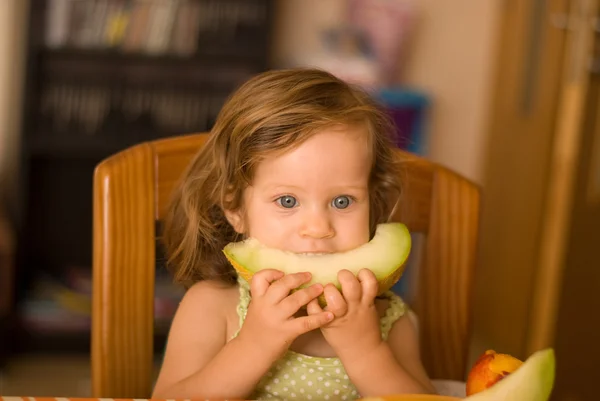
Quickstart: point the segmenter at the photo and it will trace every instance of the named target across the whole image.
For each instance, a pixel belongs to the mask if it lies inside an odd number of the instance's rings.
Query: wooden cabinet
[[[178,134],[210,130],[226,97],[249,76],[268,69],[273,2],[265,0],[31,0],[21,159],[23,223],[20,227],[16,307],[20,330],[14,338],[17,350],[89,351],[89,303],[92,232],[92,176],[95,165],[109,155],[139,142]],[[157,260],[156,330],[159,350],[179,293],[177,288],[171,288]]]

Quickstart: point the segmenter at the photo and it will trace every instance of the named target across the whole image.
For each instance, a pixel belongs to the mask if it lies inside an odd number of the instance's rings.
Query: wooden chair
[[[93,397],[145,398],[150,396],[153,376],[153,305],[155,270],[155,222],[162,218],[172,190],[189,161],[206,140],[207,134],[194,134],[139,144],[107,158],[96,167],[94,179],[93,287],[92,366]],[[445,168],[405,152],[397,151],[406,166],[404,199],[394,218],[404,222],[412,232],[424,233],[427,238],[418,276],[416,297],[413,307],[419,318],[424,363],[431,377],[437,379],[464,380],[468,351],[471,316],[471,298],[478,232],[479,204],[479,189],[472,183]]]

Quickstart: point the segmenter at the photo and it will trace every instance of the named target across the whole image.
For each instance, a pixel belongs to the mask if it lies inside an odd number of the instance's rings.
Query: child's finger
[[[307,304],[307,311],[308,315],[315,315],[323,312],[323,310],[319,304],[317,299],[316,298],[312,300]]]
[[[284,273],[280,271],[272,269],[266,269],[258,272],[254,275],[251,281],[250,288],[251,286],[251,295],[254,297],[258,297],[264,295],[271,284],[277,280],[281,279],[284,275]]]
[[[367,304],[371,304],[377,295],[379,289],[379,285],[377,280],[374,274],[368,269],[361,269],[358,273],[357,277],[361,285],[362,289],[362,302]]]
[[[334,317],[332,313],[327,311],[322,312],[314,315],[310,315],[294,319],[290,323],[294,325],[293,328],[294,332],[298,335],[300,335],[319,328],[327,324],[332,321]]]
[[[324,296],[327,303],[326,310],[333,312],[334,316],[339,317],[344,316],[348,311],[348,305],[343,296],[333,284],[329,284],[325,286],[324,292]]]
[[[297,312],[300,308],[306,305],[320,295],[323,291],[323,286],[320,284],[314,284],[310,286],[296,291],[281,301],[281,308],[286,312],[286,316],[290,316]]]
[[[266,296],[270,302],[274,303],[278,303],[288,296],[292,290],[297,288],[311,280],[311,274],[307,272],[303,272],[301,273],[296,273],[284,275],[281,279],[272,284],[268,290]]]
[[[347,303],[351,303],[356,302],[360,302],[362,295],[362,289],[360,283],[353,273],[348,270],[344,269],[338,273],[338,279],[341,285],[342,290],[342,294]]]

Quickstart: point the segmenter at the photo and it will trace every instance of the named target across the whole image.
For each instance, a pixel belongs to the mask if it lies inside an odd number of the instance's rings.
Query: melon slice
[[[549,400],[553,386],[555,377],[555,357],[553,349],[550,348],[536,352],[532,355],[516,370],[489,388],[464,399],[466,401],[545,401]]]
[[[548,401],[550,397],[553,386],[555,374],[555,358],[553,349],[549,348],[535,353],[529,358],[515,371],[485,390],[465,398],[461,398],[438,395],[416,394],[396,394],[381,396],[362,397],[358,401]]]
[[[263,269],[276,269],[288,274],[299,272],[309,272],[313,275],[311,281],[300,288],[317,283],[325,284],[332,283],[339,289],[341,288],[337,276],[338,272],[343,269],[347,269],[356,275],[362,268],[368,268],[374,273],[378,280],[380,294],[388,290],[398,281],[401,276],[411,248],[411,238],[407,227],[401,223],[385,223],[377,226],[375,234],[371,241],[354,249],[345,252],[332,254],[300,254],[267,247],[254,238],[228,244],[222,251],[235,269],[249,283],[254,274]],[[320,303],[324,305],[324,299],[319,299]]]

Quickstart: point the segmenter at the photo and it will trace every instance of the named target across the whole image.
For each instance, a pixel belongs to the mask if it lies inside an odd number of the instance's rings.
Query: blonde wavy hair
[[[163,240],[167,256],[167,265],[173,274],[176,282],[188,287],[200,280],[215,280],[230,284],[235,283],[237,275],[221,251],[226,244],[241,239],[226,219],[224,210],[241,210],[244,190],[251,184],[256,166],[266,157],[289,150],[299,145],[316,133],[335,125],[359,125],[366,128],[372,153],[372,162],[370,178],[370,227],[372,236],[377,225],[389,219],[400,196],[400,168],[394,155],[392,138],[394,130],[389,117],[369,95],[328,73],[317,69],[291,69],[270,71],[253,77],[232,94],[222,108],[206,143],[192,161],[175,191],[164,222]]]

